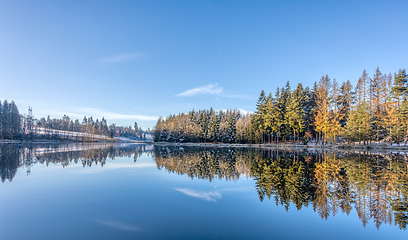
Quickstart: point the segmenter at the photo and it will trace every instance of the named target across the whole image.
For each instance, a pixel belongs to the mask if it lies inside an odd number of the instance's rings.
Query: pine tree
[[[356,88],[357,95],[358,97],[356,109],[357,117],[357,122],[359,141],[364,141],[365,144],[368,140],[371,132],[370,119],[370,109],[368,104],[367,103],[367,83],[369,79],[365,69],[359,79]]]
[[[255,130],[262,136],[261,138],[263,144],[264,140],[263,142],[264,127],[264,123],[263,121],[265,112],[265,107],[266,99],[264,90],[262,90],[256,104],[256,109],[255,114],[253,120],[254,121],[253,124],[255,128]]]
[[[408,127],[406,127],[407,123],[406,122],[406,118],[408,110],[405,110],[406,106],[406,104],[401,104],[407,101],[408,97],[408,76],[405,69],[400,69],[399,72],[394,74],[394,85],[392,89],[392,93],[397,101],[397,108],[396,112],[397,122],[396,126],[394,126],[395,130],[394,133],[398,144],[405,131],[408,135]]]
[[[315,119],[316,131],[320,133],[321,138],[324,138],[326,143],[327,139],[327,134],[330,128],[329,107],[329,93],[331,85],[331,81],[327,75],[326,76],[322,76],[317,86],[316,97],[316,112]]]
[[[11,139],[10,124],[10,116],[9,104],[7,100],[6,99],[3,103],[2,112],[2,135],[4,139]]]
[[[208,137],[208,119],[207,114],[205,110],[200,110],[198,114],[199,114],[198,119],[198,123],[200,127],[200,133],[199,135],[201,140],[205,142],[207,142],[206,141]]]
[[[405,136],[404,141],[407,142],[408,134],[408,75],[405,69],[401,69],[394,75],[394,86],[391,90],[397,99],[398,104],[397,105],[397,127],[396,125],[397,132],[396,136],[399,143],[400,137]]]
[[[214,142],[218,142],[219,140],[219,125],[218,118],[216,114],[213,114],[211,117],[209,124],[209,139]]]
[[[236,119],[233,114],[231,110],[227,118],[227,142],[231,143],[235,142],[236,136]]]
[[[278,87],[275,93],[275,102],[273,105],[274,124],[274,128],[276,133],[276,141],[278,145],[279,143],[279,136],[282,136],[282,126],[284,122],[284,112],[283,108],[284,103],[282,97],[280,93],[281,93],[279,88]]]
[[[303,107],[304,114],[305,130],[305,136],[307,140],[309,140],[313,137],[316,136],[315,123],[314,124],[315,119],[316,105],[315,99],[316,101],[316,95],[315,93],[317,88],[317,84],[315,81],[313,88],[313,90],[310,90],[309,87],[306,87],[305,92],[305,97]]]
[[[4,138],[3,135],[2,125],[3,121],[3,116],[2,111],[3,113],[3,107],[1,101],[0,102],[0,139],[3,139]]]
[[[391,141],[393,134],[392,130],[397,121],[396,114],[397,107],[397,103],[392,92],[393,84],[392,80],[392,76],[393,75],[389,74],[384,78],[385,91],[384,106],[384,114],[383,121],[382,125],[383,125],[388,135],[388,137]]]
[[[333,139],[335,144],[337,139],[337,138],[340,134],[342,132],[342,128],[340,122],[341,118],[341,114],[339,110],[340,107],[339,102],[339,89],[337,81],[333,78],[331,97],[330,96],[331,101],[329,104],[331,105],[330,110],[330,115],[329,119],[330,123],[329,122],[330,127],[329,134]]]
[[[272,97],[270,93],[266,99],[266,101],[261,110],[262,113],[261,114],[263,126],[262,127],[262,132],[265,134],[270,138],[270,136],[272,133],[272,132],[276,131],[274,123],[274,119],[273,106]]]
[[[286,112],[288,108],[290,100],[291,94],[292,94],[290,85],[289,81],[288,81],[285,86],[285,87],[281,89],[280,103],[281,115],[282,123],[280,129],[280,134],[285,137],[284,138],[285,140],[289,137],[291,136],[292,130],[289,125],[288,119],[286,117]]]
[[[16,139],[20,137],[21,125],[21,120],[19,111],[17,106],[14,101],[12,101],[9,106],[10,111],[9,116],[10,134],[12,139]]]
[[[304,127],[303,116],[303,111],[302,107],[303,95],[302,97],[303,91],[303,87],[300,83],[297,88],[289,97],[288,105],[286,110],[285,119],[287,119],[288,126],[292,129],[294,138],[295,141],[296,137],[296,133],[297,134],[299,139],[300,132],[303,132]]]
[[[248,113],[245,118],[245,125],[244,138],[247,143],[255,143],[255,130],[252,123],[253,122],[252,117],[253,116]]]
[[[353,104],[354,98],[354,93],[352,90],[352,86],[349,80],[345,81],[347,82],[343,82],[340,88],[339,98],[338,101],[339,106],[340,122],[341,127],[345,127],[347,121],[349,117],[349,113],[351,105]]]
[[[348,119],[346,123],[344,132],[344,136],[349,142],[352,141],[354,142],[359,139],[358,136],[358,118],[356,106],[353,106],[349,112]]]
[[[380,138],[380,133],[383,128],[382,123],[383,122],[382,118],[384,114],[383,106],[381,101],[385,97],[384,94],[385,91],[384,86],[384,78],[381,72],[377,66],[377,68],[373,78],[371,79],[370,84],[370,93],[371,99],[370,97],[371,105],[371,122],[374,130],[376,134],[376,141],[378,142]]]

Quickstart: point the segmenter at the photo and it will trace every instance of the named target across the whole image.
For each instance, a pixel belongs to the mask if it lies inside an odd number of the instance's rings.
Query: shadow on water
[[[311,207],[324,220],[340,212],[348,214],[355,210],[364,227],[370,221],[374,222],[378,229],[383,224],[393,224],[404,230],[408,227],[408,155],[391,153],[385,154],[378,154],[350,152],[325,152],[312,150],[294,151],[288,151],[268,149],[231,148],[169,147],[131,144],[125,145],[77,144],[68,145],[22,145],[0,144],[0,175],[2,181],[12,181],[16,174],[18,169],[24,167],[29,175],[33,164],[59,164],[63,167],[73,164],[81,164],[85,167],[106,164],[106,160],[121,157],[133,158],[134,162],[143,153],[151,153],[159,169],[165,169],[171,173],[187,175],[193,179],[203,179],[211,181],[218,179],[237,181],[242,177],[254,179],[255,183],[255,189],[261,202],[267,199],[272,201],[288,210],[293,207],[300,211],[303,207]]]

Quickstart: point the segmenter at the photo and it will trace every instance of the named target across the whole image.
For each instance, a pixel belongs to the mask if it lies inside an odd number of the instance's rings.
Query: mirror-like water
[[[179,147],[175,146],[169,147],[146,145],[107,145],[85,144],[61,145],[24,145],[0,144],[0,175],[2,182],[0,189],[0,236],[4,239],[271,239],[325,239],[364,238],[381,239],[388,238],[403,239],[407,238],[408,210],[408,154],[398,153],[379,154],[348,152],[326,152],[311,150],[297,150]]]

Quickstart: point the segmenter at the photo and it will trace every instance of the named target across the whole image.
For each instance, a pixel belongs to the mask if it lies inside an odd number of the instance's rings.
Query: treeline
[[[7,100],[6,100],[2,103],[0,100],[0,139],[16,139],[20,137],[21,127],[21,119],[18,108],[13,100],[9,104]]]
[[[19,110],[14,101],[9,103],[6,99],[3,103],[0,100],[0,139],[14,140],[31,139],[37,139],[41,138],[50,139],[64,139],[73,138],[74,134],[72,133],[84,133],[88,134],[87,137],[81,137],[81,140],[90,140],[96,135],[104,136],[108,138],[121,137],[138,140],[142,139],[146,139],[147,132],[139,128],[136,121],[133,126],[116,126],[116,124],[108,124],[105,118],[94,120],[92,116],[87,118],[85,115],[81,123],[78,119],[73,120],[69,116],[65,115],[61,119],[56,118],[52,119],[50,117],[37,119],[33,116],[31,106],[28,110],[28,114],[20,114]],[[48,131],[50,130],[59,130],[57,131]]]
[[[116,126],[116,124],[112,124],[108,125],[106,120],[104,117],[100,120],[98,119],[94,120],[92,116],[87,118],[85,115],[81,123],[78,119],[72,120],[69,116],[65,115],[60,119],[51,119],[49,115],[47,118],[42,118],[34,122],[33,126],[37,128],[42,128],[58,130],[67,131],[87,133],[91,135],[99,135],[106,136],[111,138],[116,137],[126,137],[132,139],[136,139],[145,138],[146,133],[139,127],[135,121],[134,128],[131,126],[126,127],[122,126]],[[33,129],[27,126],[27,129]],[[35,132],[34,130],[29,132]]]
[[[408,141],[408,76],[405,69],[401,69],[393,75],[389,74],[382,74],[378,67],[373,76],[369,77],[366,71],[364,70],[355,87],[348,81],[340,83],[326,75],[314,84],[312,88],[304,87],[300,82],[293,91],[288,81],[283,88],[277,88],[276,92],[267,94],[262,90],[256,105],[255,113],[244,116],[236,110],[219,111],[209,110],[192,111],[186,114],[172,115],[165,119],[160,118],[155,127],[155,141],[184,142],[215,142],[238,143],[270,143],[289,142],[306,143],[312,140],[318,143],[337,143],[338,141],[358,143],[379,142],[399,143]]]
[[[242,140],[244,132],[241,131],[245,128],[240,126],[246,124],[244,116],[241,116],[240,112],[237,110],[216,111],[211,108],[210,110],[191,111],[187,114],[183,113],[176,115],[171,115],[165,120],[161,117],[159,118],[154,131],[155,137],[155,141],[184,142],[206,142],[210,141],[215,142],[224,142],[233,143]],[[248,115],[249,124],[251,125],[250,116]]]

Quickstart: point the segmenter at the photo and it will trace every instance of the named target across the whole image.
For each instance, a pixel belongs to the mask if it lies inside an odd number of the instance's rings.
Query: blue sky
[[[15,100],[22,113],[26,113],[28,106],[32,106],[35,117],[49,116],[61,118],[64,113],[81,120],[84,115],[107,118],[109,124],[115,122],[121,125],[132,125],[136,120],[143,129],[154,127],[157,117],[202,108],[254,110],[260,91],[273,92],[287,81],[294,87],[300,82],[309,87],[324,74],[341,82],[349,79],[355,85],[364,68],[372,76],[378,65],[383,73],[395,72],[407,66],[408,60],[407,1],[152,1],[35,1],[1,0],[0,5],[0,99]]]

